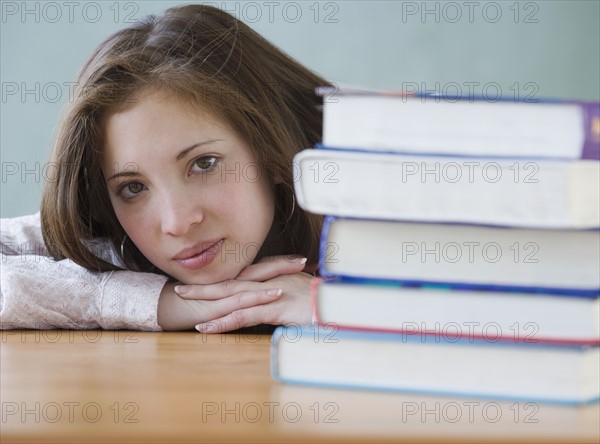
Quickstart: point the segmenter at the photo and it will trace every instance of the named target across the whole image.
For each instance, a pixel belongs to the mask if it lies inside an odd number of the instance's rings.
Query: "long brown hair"
[[[68,258],[86,268],[99,271],[116,270],[116,266],[98,257],[89,246],[100,238],[108,239],[117,253],[125,246],[125,265],[132,270],[151,270],[152,265],[131,242],[121,243],[126,235],[113,210],[101,168],[103,151],[103,123],[107,115],[134,102],[139,93],[149,88],[165,90],[192,105],[208,110],[229,124],[252,148],[257,161],[267,173],[282,180],[276,187],[276,220],[282,224],[283,236],[280,252],[305,255],[311,264],[318,263],[318,243],[322,217],[305,212],[293,203],[292,157],[301,149],[312,146],[321,139],[322,123],[320,100],[314,93],[315,87],[330,84],[302,66],[234,17],[216,8],[203,5],[189,5],[170,9],[160,16],[150,16],[142,22],[117,32],[100,45],[83,67],[78,79],[73,101],[69,105],[60,126],[52,157],[56,175],[44,188],[41,209],[42,233],[49,251],[55,259]]]

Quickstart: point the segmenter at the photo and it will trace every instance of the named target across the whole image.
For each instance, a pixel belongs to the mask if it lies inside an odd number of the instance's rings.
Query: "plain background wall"
[[[313,1],[204,2],[227,9],[301,62],[332,81],[369,87],[404,90],[415,88],[451,93],[472,91],[492,97],[499,93],[508,98],[541,97],[593,100],[600,99],[600,1],[514,1],[413,2],[409,1]],[[37,212],[53,139],[63,106],[69,100],[70,86],[79,68],[95,47],[111,33],[150,13],[159,13],[168,7],[184,3],[163,1],[73,1],[27,2],[2,0],[1,5],[1,105],[0,140],[2,171],[0,216],[8,217]]]

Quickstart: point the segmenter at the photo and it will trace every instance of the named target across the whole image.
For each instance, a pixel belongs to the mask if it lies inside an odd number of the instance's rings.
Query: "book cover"
[[[474,95],[458,96],[435,94],[411,94],[389,91],[372,91],[356,89],[338,89],[324,88],[319,91],[324,96],[324,119],[323,142],[326,146],[337,148],[437,155],[451,155],[532,158],[591,159],[600,160],[600,103],[551,99],[541,99],[518,101],[500,97],[489,98]]]
[[[322,277],[335,277],[358,281],[372,280],[409,285],[437,284],[455,288],[500,291],[535,292],[596,298],[600,290],[600,233],[596,230],[551,230],[454,224],[420,223],[330,217],[325,217],[320,246],[320,271]]]
[[[416,337],[409,335],[346,331],[324,332],[314,325],[301,327],[279,327],[273,335],[271,353],[271,370],[273,378],[285,383],[317,386],[413,393],[504,400],[573,404],[577,405],[600,401],[600,358],[599,347],[532,344],[458,340],[436,343],[433,336]]]
[[[543,160],[487,159],[475,157],[424,156],[355,152],[324,149],[307,149],[295,155],[293,167],[295,191],[298,204],[305,210],[319,214],[378,219],[549,228],[563,229],[600,228],[600,162],[588,160],[572,161]]]
[[[461,290],[430,286],[413,287],[365,281],[361,283],[316,278],[310,285],[315,321],[333,328],[411,334],[416,336],[425,335],[437,335],[439,341],[463,337],[469,339],[482,339],[493,342],[502,341],[530,343],[546,343],[600,345],[600,297],[578,297],[536,293],[504,292]]]

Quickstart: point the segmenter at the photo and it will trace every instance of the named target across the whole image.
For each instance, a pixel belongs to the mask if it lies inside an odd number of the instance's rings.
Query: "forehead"
[[[104,158],[110,160],[116,158],[150,152],[158,154],[164,151],[171,151],[198,143],[202,139],[217,138],[238,139],[235,133],[220,119],[213,113],[199,107],[193,107],[189,104],[185,104],[176,97],[160,92],[141,94],[131,103],[127,106],[114,111],[107,116],[104,122],[104,145],[103,150]]]

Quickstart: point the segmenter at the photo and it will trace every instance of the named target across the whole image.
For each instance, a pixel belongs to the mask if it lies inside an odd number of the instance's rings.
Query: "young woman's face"
[[[192,111],[173,98],[163,94],[153,93],[140,97],[135,105],[108,117],[106,123],[103,168],[112,204],[118,219],[131,239],[148,260],[171,276],[185,283],[209,284],[236,277],[243,268],[253,262],[271,227],[274,216],[274,195],[272,183],[255,161],[251,148],[229,128],[210,114]]]

